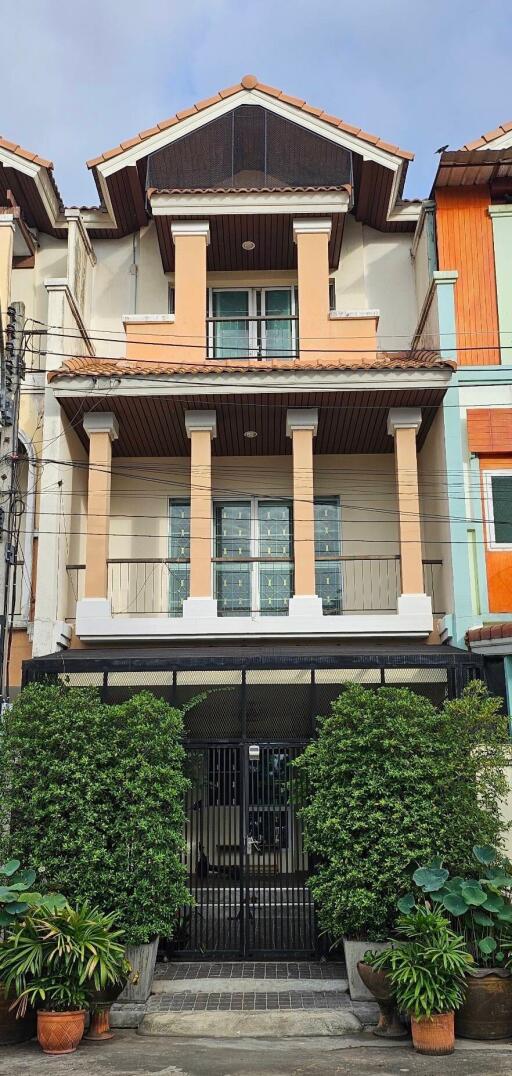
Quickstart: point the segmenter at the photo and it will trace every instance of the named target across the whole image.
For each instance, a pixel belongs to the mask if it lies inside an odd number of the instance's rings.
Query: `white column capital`
[[[296,409],[288,409],[286,415],[286,436],[291,437],[294,430],[312,430],[314,436],[316,435],[318,427],[318,408],[298,408]]]
[[[204,221],[188,220],[186,221],[176,221],[171,224],[171,233],[174,241],[176,237],[185,236],[203,236],[208,246],[210,242],[210,228],[209,221]]]
[[[109,434],[111,441],[117,440],[119,433],[119,427],[117,419],[112,412],[96,412],[87,413],[84,417],[83,427],[89,438],[95,433]]]
[[[422,416],[420,408],[407,408],[391,408],[388,414],[387,431],[390,436],[394,436],[398,429],[413,429],[417,432],[421,426]]]
[[[213,410],[199,410],[195,411],[185,411],[185,426],[188,437],[191,437],[193,433],[198,431],[209,432],[212,439],[217,436],[217,429],[216,412]]]
[[[332,221],[328,218],[316,218],[299,218],[293,220],[293,237],[295,242],[298,234],[325,234],[330,237],[332,226]]]

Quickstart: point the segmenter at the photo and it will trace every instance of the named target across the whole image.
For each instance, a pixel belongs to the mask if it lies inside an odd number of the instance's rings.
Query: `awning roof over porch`
[[[208,645],[156,648],[123,648],[73,649],[42,656],[23,663],[24,678],[32,679],[45,674],[58,674],[86,672],[181,670],[257,669],[372,668],[414,668],[421,667],[454,668],[462,666],[480,667],[482,660],[478,655],[447,645],[431,645],[415,641],[350,641],[330,642],[325,646],[307,641],[295,644],[273,645],[225,645],[221,642]]]

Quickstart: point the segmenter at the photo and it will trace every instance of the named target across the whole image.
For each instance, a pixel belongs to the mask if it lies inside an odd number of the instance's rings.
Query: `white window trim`
[[[212,559],[215,555],[215,513],[216,507],[230,503],[250,504],[250,549],[249,556],[251,560],[251,609],[248,615],[253,619],[258,618],[261,614],[260,610],[259,571],[255,569],[258,563],[259,553],[259,520],[258,511],[259,505],[266,502],[288,504],[292,510],[292,540],[289,560],[284,561],[277,557],[275,559],[276,563],[289,563],[292,574],[294,568],[293,545],[293,497],[275,497],[251,495],[241,496],[233,493],[214,498],[212,504]],[[215,570],[217,565],[212,562],[212,592],[215,593]]]
[[[261,306],[260,310],[262,318],[266,316],[266,292],[271,291],[284,291],[291,295],[290,315],[293,320],[297,314],[296,289],[295,285],[269,285],[226,287],[208,287],[208,317],[213,318],[213,292],[245,292],[248,296],[248,318],[255,318],[257,314],[257,296],[259,292]],[[249,345],[248,350],[250,358],[258,359],[257,325],[255,321],[249,321]],[[214,322],[208,321],[208,345],[207,356],[213,361],[219,361],[214,359]],[[291,320],[291,358],[297,354],[297,321]],[[261,339],[262,361],[267,361],[266,350],[266,323],[261,321]],[[234,316],[232,320],[238,320]]]
[[[492,481],[493,477],[512,477],[512,469],[504,469],[499,469],[487,470],[483,472],[483,481],[484,503],[486,521],[487,547],[491,550],[500,551],[512,551],[512,542],[509,543],[497,542],[495,535],[494,510],[492,487]]]

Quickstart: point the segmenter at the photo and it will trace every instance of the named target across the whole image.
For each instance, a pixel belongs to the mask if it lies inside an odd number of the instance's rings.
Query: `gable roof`
[[[256,90],[271,98],[277,99],[298,110],[311,114],[326,123],[407,161],[414,159],[414,154],[384,140],[379,137],[309,104],[304,100],[290,95],[281,90],[260,82],[255,75],[245,75],[239,83],[219,91],[214,95],[195,104],[158,123],[154,126],[121,143],[116,147],[87,162],[87,167],[91,169],[121,154],[126,150],[143,143],[148,139],[192,116],[205,110],[227,98],[244,90]]]

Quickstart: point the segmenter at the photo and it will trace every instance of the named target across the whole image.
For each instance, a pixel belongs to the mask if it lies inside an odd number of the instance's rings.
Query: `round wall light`
[[[246,240],[242,242],[242,249],[249,252],[253,251],[255,248],[255,243],[251,240]]]
[[[248,439],[254,439],[258,437],[257,431],[253,430],[248,430],[244,432],[244,437]]]

